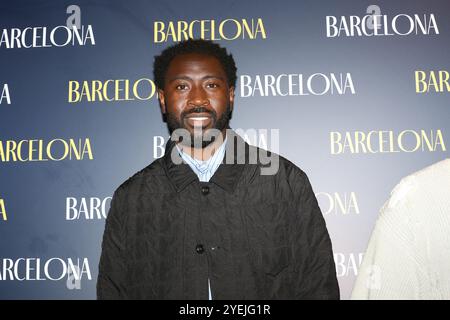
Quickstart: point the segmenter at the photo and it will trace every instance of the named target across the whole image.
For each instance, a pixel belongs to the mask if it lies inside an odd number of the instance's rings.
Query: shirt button
[[[202,186],[201,191],[203,195],[205,195],[209,194],[209,187],[207,186]]]
[[[204,246],[202,244],[198,244],[196,247],[196,251],[199,255],[200,254],[204,253]]]

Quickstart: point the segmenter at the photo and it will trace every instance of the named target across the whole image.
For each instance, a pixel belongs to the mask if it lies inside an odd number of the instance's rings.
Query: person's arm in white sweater
[[[420,299],[420,282],[426,275],[422,269],[415,246],[416,237],[410,224],[417,222],[411,216],[414,210],[414,196],[415,182],[412,177],[401,181],[392,192],[390,198],[382,208],[374,229],[354,286],[351,299]]]

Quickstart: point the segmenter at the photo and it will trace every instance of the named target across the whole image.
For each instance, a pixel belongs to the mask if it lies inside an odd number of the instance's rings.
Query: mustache
[[[211,118],[216,119],[216,113],[215,111],[202,106],[198,106],[200,107],[195,107],[188,110],[184,111],[181,113],[181,117],[182,119],[187,116],[191,114],[200,113],[208,113],[213,117]]]

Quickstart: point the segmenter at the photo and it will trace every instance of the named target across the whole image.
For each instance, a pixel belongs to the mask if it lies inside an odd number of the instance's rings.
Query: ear
[[[166,106],[165,101],[164,92],[163,90],[158,88],[158,97],[161,110],[162,114],[166,114]]]
[[[233,86],[232,85],[229,89],[229,94],[230,108],[232,112],[234,105],[235,90],[235,87]]]

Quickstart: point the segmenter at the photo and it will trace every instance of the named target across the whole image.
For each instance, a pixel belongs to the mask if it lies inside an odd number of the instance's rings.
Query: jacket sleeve
[[[297,174],[296,184],[296,188],[300,188],[300,195],[297,193],[297,212],[295,212],[295,218],[293,235],[294,269],[298,272],[296,281],[295,292],[296,299],[339,299],[340,295],[332,249],[332,244],[326,226],[326,224],[309,180],[306,174],[300,170],[300,178]]]
[[[124,281],[125,279],[124,242],[124,226],[123,222],[124,214],[121,209],[123,205],[118,189],[114,194],[111,202],[111,206],[106,221],[102,244],[102,250],[99,265],[99,272],[97,282],[97,299],[125,299]]]

